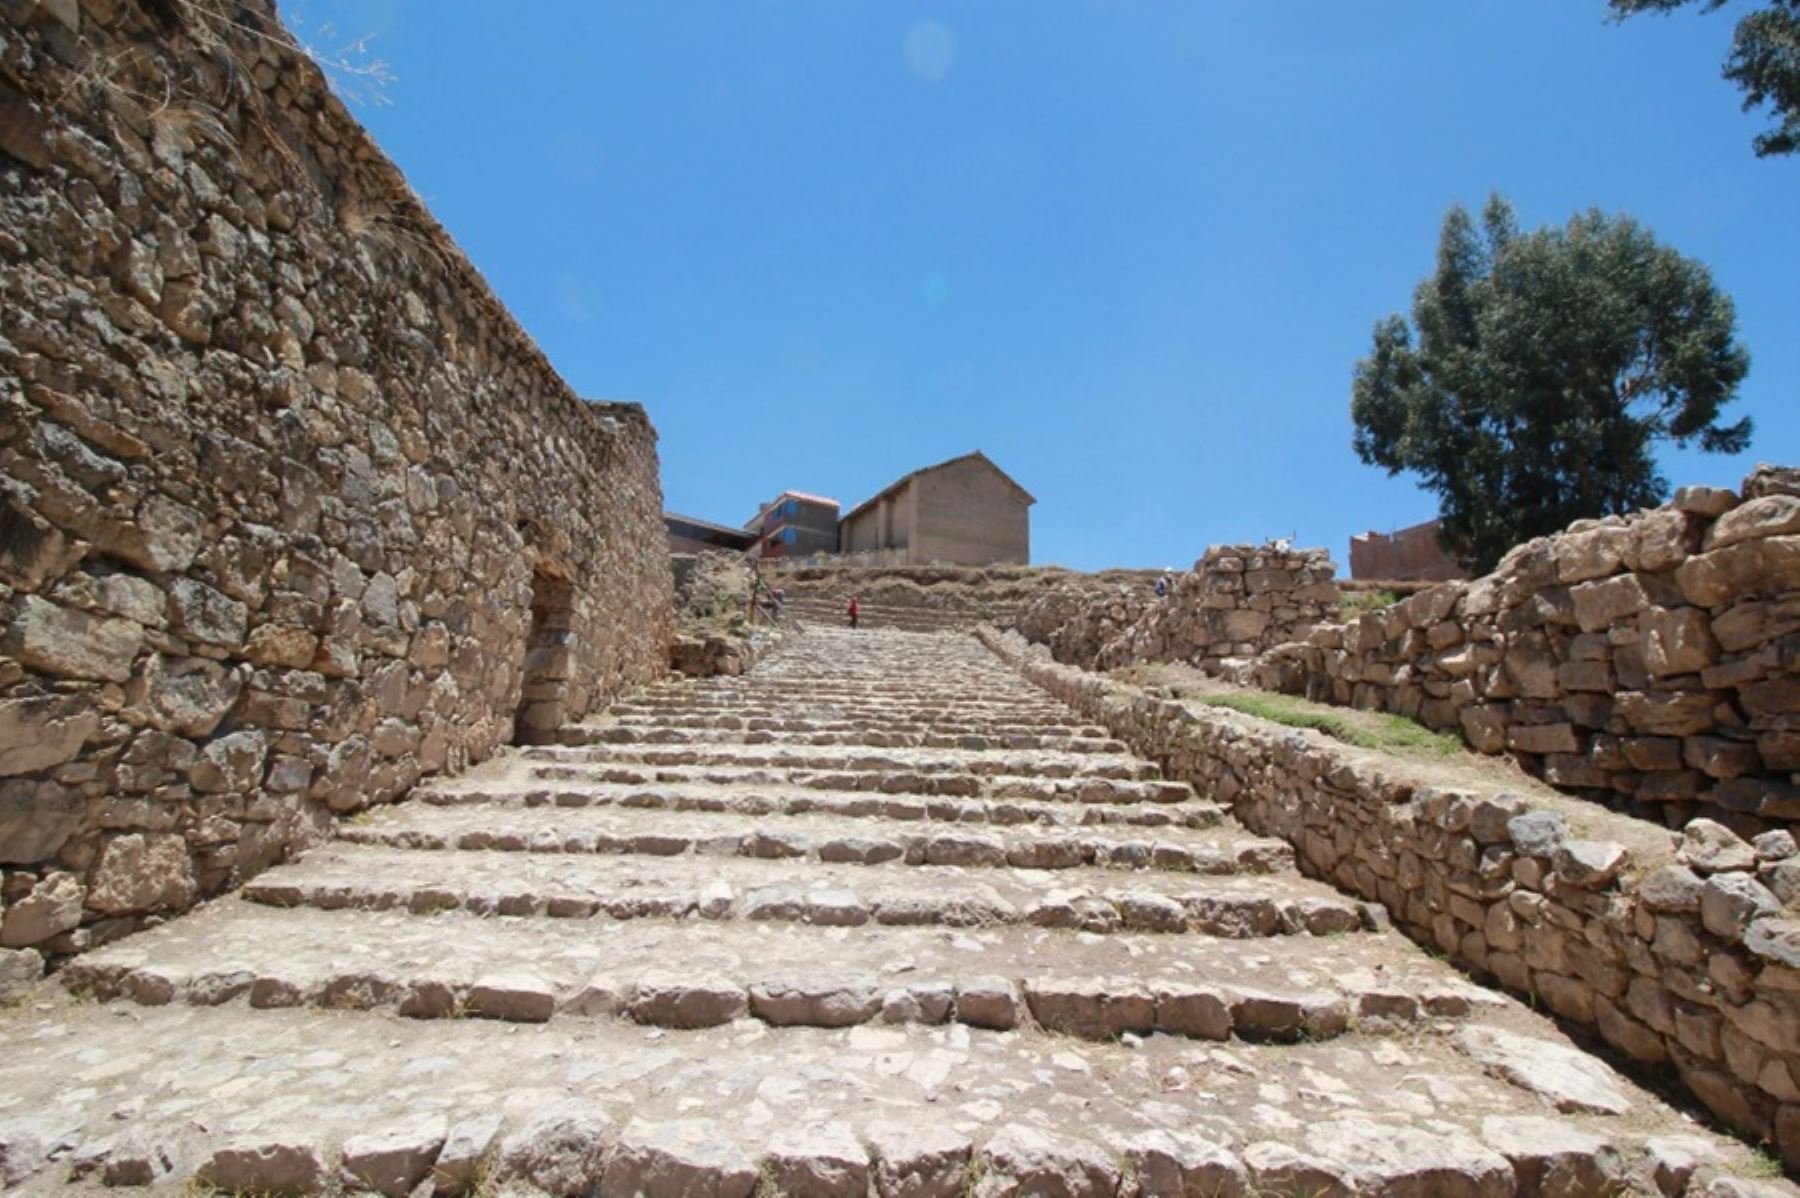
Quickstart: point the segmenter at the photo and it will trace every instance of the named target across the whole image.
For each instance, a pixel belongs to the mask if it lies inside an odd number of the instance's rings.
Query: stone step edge
[[[487,804],[576,809],[596,807],[753,815],[824,815],[885,821],[953,823],[1005,827],[1175,827],[1201,830],[1223,825],[1228,813],[1222,805],[1198,799],[1162,804],[1138,803],[1116,804],[934,798],[909,799],[894,795],[876,796],[875,792],[849,792],[842,798],[808,795],[784,795],[759,800],[743,796],[667,794],[652,790],[618,796],[579,789],[468,787],[465,782],[453,788],[428,785],[415,790],[409,798],[437,807]],[[1080,824],[1065,824],[1050,818],[1066,807],[1083,815]],[[1153,817],[1169,817],[1168,822],[1153,822]],[[1027,818],[1035,811],[1044,818]]]
[[[1008,843],[994,837],[910,833],[896,837],[846,836],[823,838],[778,829],[708,835],[661,832],[514,832],[474,829],[455,831],[346,824],[338,826],[337,839],[349,843],[408,849],[671,857],[699,856],[805,860],[827,864],[898,865],[926,868],[940,866],[1058,870],[1080,868],[1187,873],[1203,876],[1266,875],[1293,869],[1295,853],[1285,842],[1249,840],[1232,851],[1189,847],[1167,842],[1073,836],[1033,837]]]
[[[874,701],[796,691],[792,696],[661,692],[618,701],[606,710],[612,714],[659,714],[772,716],[777,713],[798,718],[879,719],[889,718],[920,719],[953,715],[959,719],[981,719],[991,723],[1063,725],[1090,723],[1047,701],[973,701],[923,697]]]
[[[397,1197],[427,1189],[442,1194],[532,1191],[560,1198],[592,1194],[703,1194],[743,1198],[756,1194],[951,1194],[987,1198],[1002,1194],[1201,1194],[1216,1198],[1281,1195],[1536,1193],[1557,1177],[1581,1179],[1596,1193],[1636,1191],[1639,1173],[1655,1173],[1659,1192],[1700,1192],[1720,1170],[1718,1158],[1671,1159],[1643,1142],[1568,1129],[1544,1116],[1490,1116],[1475,1136],[1457,1136],[1362,1118],[1323,1121],[1315,1129],[1346,1154],[1264,1138],[1231,1147],[1189,1130],[1137,1129],[1103,1140],[1017,1121],[975,1138],[935,1122],[889,1120],[859,1129],[846,1122],[786,1125],[748,1145],[719,1135],[706,1117],[656,1122],[614,1116],[592,1101],[564,1099],[546,1104],[511,1126],[498,1114],[418,1117],[329,1145],[303,1132],[186,1140],[122,1138],[75,1160],[72,1180],[97,1177],[109,1186],[186,1183],[190,1189],[234,1193],[314,1193],[343,1187]]]
[[[423,1019],[479,1018],[541,1024],[555,1018],[619,1018],[654,1027],[693,1030],[748,1019],[779,1027],[841,1028],[870,1023],[942,1025],[954,1022],[989,1031],[1033,1030],[1099,1041],[1160,1033],[1221,1042],[1234,1036],[1252,1042],[1317,1041],[1364,1030],[1389,1030],[1431,1019],[1461,1019],[1473,1010],[1468,998],[1451,990],[1415,994],[1398,987],[1355,992],[1315,990],[1284,991],[1150,979],[974,977],[963,981],[929,979],[901,985],[876,981],[742,982],[714,973],[684,976],[670,970],[625,983],[602,972],[579,984],[559,987],[523,969],[493,972],[472,979],[441,976],[402,978],[364,968],[297,980],[274,970],[185,970],[82,959],[63,969],[61,983],[72,994],[101,1001],[127,1000],[143,1006],[221,1006],[241,998],[253,1009],[315,1008],[362,1011],[391,1010],[404,1017]]]
[[[873,727],[859,732],[820,730],[808,731],[732,729],[690,729],[657,724],[636,725],[614,724],[574,729],[566,726],[557,732],[559,747],[576,748],[627,745],[667,747],[711,746],[894,749],[973,752],[1043,752],[1124,756],[1129,753],[1123,742],[1110,739],[1021,734],[1004,738],[973,734],[908,733]]]
[[[907,897],[866,902],[840,888],[816,887],[806,891],[771,886],[748,889],[740,896],[720,884],[697,893],[617,894],[464,893],[448,885],[420,884],[386,890],[373,881],[354,883],[289,882],[267,874],[242,886],[242,897],[274,908],[308,906],[326,910],[405,910],[421,916],[461,909],[472,914],[554,918],[764,920],[824,927],[887,926],[985,927],[1020,926],[1074,929],[1102,934],[1120,931],[1210,935],[1228,939],[1258,939],[1276,935],[1329,936],[1381,928],[1368,905],[1346,900],[1277,898],[1266,895],[1188,896],[1184,902],[1154,892],[1042,900],[1026,910],[977,898]]]
[[[770,746],[717,744],[703,746],[649,744],[637,743],[542,746],[519,751],[517,758],[535,766],[562,766],[731,767],[797,769],[820,772],[919,774],[989,778],[1023,778],[1066,781],[1163,781],[1160,767],[1142,759],[1092,762],[1078,759],[1115,756],[1104,754],[1069,754],[1076,759],[1036,763],[972,758],[940,760],[880,760],[880,750],[858,746],[821,746],[852,750],[837,754],[805,752],[814,746]],[[1036,751],[1030,750],[926,750],[921,751],[976,755]],[[1012,767],[1029,766],[1029,772]]]
[[[967,732],[976,736],[1059,736],[1086,741],[1110,741],[1117,738],[1098,724],[1083,720],[1023,721],[1000,723],[965,720],[859,720],[845,716],[742,716],[728,712],[621,712],[618,705],[577,723],[565,723],[562,729],[727,729],[760,732],[850,732],[867,729],[891,729],[902,732]],[[719,722],[730,719],[751,725],[748,730]],[[786,725],[809,725],[803,730]]]
[[[821,770],[770,766],[636,765],[596,763],[532,764],[527,766],[531,779],[549,782],[592,782],[630,785],[699,784],[722,786],[782,785],[806,789],[960,798],[1023,799],[1048,802],[1181,804],[1197,797],[1189,784],[1156,779],[1072,778],[1042,778],[1020,775],[983,775],[949,772],[912,774],[874,770]],[[669,772],[678,770],[712,771],[692,775]]]
[[[790,691],[740,692],[700,689],[705,683],[672,684],[618,700],[608,710],[742,713],[774,708],[815,714],[820,708],[835,709],[836,718],[854,718],[851,713],[874,717],[910,713],[916,718],[931,714],[1001,718],[1013,723],[1092,723],[1040,692],[1034,696],[976,698],[938,694],[872,694],[849,688],[835,694],[808,687],[795,687]]]

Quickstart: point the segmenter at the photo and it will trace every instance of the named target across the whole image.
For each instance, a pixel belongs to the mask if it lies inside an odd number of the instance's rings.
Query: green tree
[[[1800,0],[1770,0],[1768,7],[1747,13],[1738,22],[1722,74],[1737,84],[1744,93],[1744,110],[1766,104],[1772,109],[1776,123],[1770,131],[1757,136],[1752,144],[1760,157],[1800,152]],[[1728,0],[1607,0],[1615,21],[1644,11],[1667,13],[1697,2],[1706,13],[1724,7]]]
[[[1632,218],[1588,211],[1564,226],[1520,233],[1509,202],[1496,195],[1487,203],[1480,226],[1460,204],[1450,209],[1443,224],[1435,273],[1415,289],[1412,325],[1397,313],[1375,324],[1372,353],[1355,366],[1351,405],[1355,451],[1365,463],[1418,474],[1440,498],[1441,541],[1471,572],[1487,572],[1512,545],[1584,518],[1624,512],[1662,501],[1669,489],[1652,462],[1652,447],[1662,439],[1717,452],[1740,452],[1749,443],[1751,420],[1721,426],[1717,419],[1748,370],[1749,356],[1736,339],[1734,307],[1703,265],[1661,245]]]

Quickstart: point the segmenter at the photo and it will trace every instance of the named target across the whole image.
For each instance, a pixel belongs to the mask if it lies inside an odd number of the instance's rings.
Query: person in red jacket
[[[853,629],[858,628],[859,606],[857,597],[853,595],[849,600],[847,609],[848,621],[849,627]]]

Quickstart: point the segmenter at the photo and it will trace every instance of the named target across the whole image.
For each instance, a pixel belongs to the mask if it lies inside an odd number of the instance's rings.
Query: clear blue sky
[[[572,385],[585,396],[642,401],[659,430],[666,505],[684,513],[735,524],[783,487],[824,493],[852,505],[907,470],[980,447],[1035,494],[1033,560],[1080,567],[1187,565],[1210,543],[1293,535],[1346,563],[1349,535],[1430,518],[1435,498],[1354,458],[1347,407],[1350,372],[1378,316],[1408,307],[1448,205],[1504,191],[1528,224],[1559,222],[1588,205],[1633,213],[1671,245],[1706,262],[1734,299],[1754,366],[1737,405],[1759,428],[1743,458],[1665,453],[1669,480],[1734,485],[1756,459],[1800,463],[1800,159],[1756,160],[1749,142],[1767,118],[1739,112],[1739,93],[1718,75],[1732,25],[1729,12],[1605,23],[1603,0],[1165,0],[956,0],[632,0],[288,0],[283,10],[322,46],[365,32],[393,71],[386,104],[355,110]]]

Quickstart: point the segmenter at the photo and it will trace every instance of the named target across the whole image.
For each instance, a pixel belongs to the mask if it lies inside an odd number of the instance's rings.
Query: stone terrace
[[[1547,1020],[1421,954],[1369,908],[1294,873],[1287,845],[1247,834],[1216,804],[1171,781],[961,635],[818,629],[793,638],[747,677],[663,683],[560,735],[561,744],[516,752],[343,826],[337,840],[166,926],[86,954],[2,1024],[11,1051],[0,1062],[0,1181],[27,1190],[147,1183],[284,1191],[712,1194],[1416,1195],[1793,1193],[1783,1185],[1742,1180],[1759,1163],[1567,1042]]]

